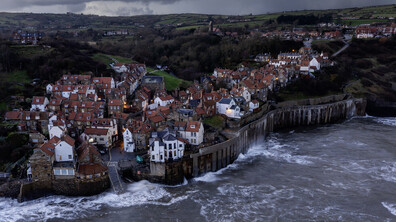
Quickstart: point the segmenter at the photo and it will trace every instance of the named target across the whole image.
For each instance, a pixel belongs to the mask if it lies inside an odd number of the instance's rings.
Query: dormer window
[[[189,126],[193,129],[195,129],[195,125],[193,125]]]
[[[36,102],[39,102],[41,100],[37,99],[36,98]]]

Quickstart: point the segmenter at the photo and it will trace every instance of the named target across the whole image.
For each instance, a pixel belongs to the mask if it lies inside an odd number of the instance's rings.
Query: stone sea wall
[[[111,187],[110,186],[110,180],[107,174],[101,177],[89,179],[59,179],[51,181],[47,181],[43,182],[41,181],[31,182],[27,182],[20,185],[18,199],[19,202],[35,199],[43,196],[54,195],[52,194],[71,196],[87,196],[99,194]]]
[[[173,164],[172,171],[168,166],[165,171],[165,178],[172,178],[164,182],[168,184],[174,184],[181,181],[185,178],[192,178],[208,172],[213,172],[223,168],[234,162],[238,158],[239,154],[244,153],[259,139],[271,132],[282,129],[295,127],[334,123],[340,121],[350,118],[357,115],[365,115],[366,101],[363,99],[344,99],[344,94],[331,97],[314,99],[310,101],[304,101],[303,104],[320,104],[318,105],[293,105],[291,104],[278,106],[278,108],[265,114],[259,119],[246,125],[235,132],[236,136],[224,142],[211,146],[199,149],[199,153],[191,154],[189,158],[183,160],[181,164],[177,165]],[[334,102],[323,104],[323,101],[332,101]],[[182,169],[175,169],[175,167],[180,168]]]

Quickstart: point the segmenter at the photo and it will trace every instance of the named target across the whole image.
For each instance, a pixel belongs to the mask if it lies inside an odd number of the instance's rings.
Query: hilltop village
[[[202,148],[227,140],[212,123],[219,119],[222,124],[229,121],[237,122],[260,110],[267,101],[268,93],[279,89],[295,79],[303,77],[314,78],[312,73],[333,64],[327,54],[314,52],[310,47],[304,47],[295,52],[281,53],[275,58],[268,54],[261,54],[256,57],[256,61],[263,61],[265,65],[259,68],[242,67],[237,70],[216,68],[211,76],[201,77],[201,82],[196,81],[184,90],[166,91],[164,78],[160,76],[153,76],[148,73],[145,64],[130,64],[114,63],[110,65],[117,74],[116,78],[110,77],[94,77],[90,75],[64,75],[57,81],[46,86],[46,95],[32,97],[31,110],[16,110],[5,113],[5,121],[17,124],[18,131],[28,133],[30,143],[35,147],[33,155],[30,157],[27,172],[28,181],[46,183],[49,188],[54,182],[67,180],[76,183],[87,183],[108,179],[109,164],[118,160],[111,159],[112,150],[136,158],[137,164],[152,163],[165,164],[179,161],[186,155],[197,152]],[[232,127],[225,124],[223,128]]]

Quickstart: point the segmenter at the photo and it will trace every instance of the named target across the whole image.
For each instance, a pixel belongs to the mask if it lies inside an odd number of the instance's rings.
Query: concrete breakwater
[[[160,176],[166,184],[175,184],[182,183],[185,178],[189,178],[196,177],[205,173],[219,170],[227,166],[235,161],[241,153],[246,153],[249,147],[261,138],[265,137],[269,133],[277,130],[301,126],[305,126],[334,123],[340,121],[359,115],[365,115],[366,101],[363,99],[356,99],[352,98],[330,103],[317,105],[304,105],[284,106],[271,111],[262,115],[262,117],[246,125],[235,132],[235,137],[221,143],[207,147],[201,148],[198,153],[194,153],[180,161],[175,162],[161,167],[156,164],[151,164],[151,174],[156,175],[157,181]]]

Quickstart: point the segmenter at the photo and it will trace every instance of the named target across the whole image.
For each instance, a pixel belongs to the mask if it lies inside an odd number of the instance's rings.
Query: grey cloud
[[[100,1],[107,2],[116,2],[113,0],[12,0],[12,2],[16,5],[22,6],[23,5],[39,5],[43,6],[58,5],[64,5],[81,4],[91,2],[102,2]],[[130,2],[134,2],[147,3],[156,2],[164,4],[168,4],[173,3],[178,1],[180,0],[116,0],[116,1],[128,3]],[[7,0],[4,1],[8,2]]]
[[[80,12],[86,9],[86,4],[84,3],[80,3],[78,4],[73,4],[67,5],[67,10],[71,12]]]
[[[128,7],[120,7],[115,11],[115,15],[116,14],[120,16],[140,15],[147,14],[153,14],[153,10],[147,7],[146,8]]]

